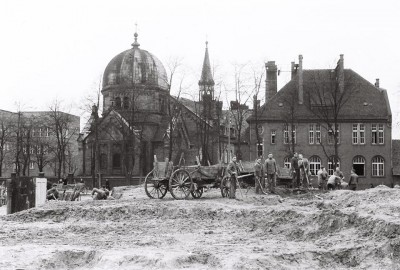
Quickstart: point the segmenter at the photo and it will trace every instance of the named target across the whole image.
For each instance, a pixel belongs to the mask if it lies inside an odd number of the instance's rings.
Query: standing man
[[[302,180],[301,184],[302,184],[304,188],[309,188],[310,185],[308,177],[309,171],[309,162],[307,158],[303,157],[303,155],[301,154],[299,154],[299,168],[302,176]]]
[[[351,169],[351,172],[349,181],[348,186],[349,184],[349,189],[355,191],[357,189],[358,181],[358,175],[356,174],[354,169]]]
[[[332,174],[335,175],[337,178],[337,184],[336,188],[339,189],[341,189],[341,181],[345,180],[344,179],[344,176],[342,172],[339,167],[336,167],[336,169],[334,173]]]
[[[318,188],[321,190],[326,190],[327,188],[328,173],[325,168],[326,167],[322,166],[321,167],[317,173],[318,179]]]
[[[260,190],[263,191],[265,187],[265,183],[264,172],[263,167],[261,161],[261,157],[257,158],[254,166],[255,174],[255,190],[256,194],[260,194],[261,193]]]
[[[229,198],[231,199],[235,199],[236,188],[237,176],[240,170],[237,162],[236,156],[233,156],[231,161],[228,165],[226,170],[227,174],[230,178],[230,187]]]
[[[300,172],[298,160],[298,154],[296,153],[294,153],[294,155],[291,160],[292,181],[293,188],[298,188],[300,185]]]
[[[274,194],[275,192],[276,180],[276,176],[277,168],[275,159],[273,157],[272,153],[270,153],[269,152],[268,157],[265,162],[265,171],[267,175],[268,187],[269,185],[270,192]]]

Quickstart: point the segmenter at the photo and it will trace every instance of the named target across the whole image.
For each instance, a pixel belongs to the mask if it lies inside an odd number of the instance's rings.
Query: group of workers
[[[276,180],[279,168],[277,165],[272,153],[269,154],[263,165],[261,158],[257,158],[254,165],[255,189],[256,194],[267,193],[264,191],[265,185],[265,178],[266,178],[269,191],[270,194],[275,194]],[[303,188],[307,189],[311,187],[309,177],[311,174],[309,168],[309,161],[301,154],[295,153],[291,160],[291,164],[290,169],[292,177],[292,184],[293,188]],[[322,190],[330,190],[341,189],[344,181],[344,177],[338,166],[330,177],[324,166],[321,166],[317,173],[318,179],[318,188]],[[236,189],[238,184],[238,175],[240,171],[236,156],[234,156],[226,169],[226,174],[229,178],[229,198],[235,198]],[[358,182],[358,175],[356,174],[354,169],[351,169],[350,178],[348,184],[348,188],[351,190],[356,190]]]
[[[95,200],[100,200],[113,199],[110,195],[110,186],[108,180],[106,180],[106,185],[102,186],[102,188],[93,188],[91,195],[94,201]],[[69,200],[73,201],[78,200],[82,191],[84,190],[85,186],[83,179],[81,179],[80,182],[75,185]],[[46,196],[47,200],[57,200],[60,198],[60,194],[57,188],[58,185],[54,183],[51,188],[47,190],[47,194]],[[64,188],[64,195],[66,190]]]

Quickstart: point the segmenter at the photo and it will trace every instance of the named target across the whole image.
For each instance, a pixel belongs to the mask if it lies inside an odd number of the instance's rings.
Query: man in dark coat
[[[349,181],[348,186],[349,184],[349,189],[355,191],[357,189],[358,181],[358,175],[356,174],[354,169],[352,169],[351,172]]]
[[[254,167],[255,173],[255,190],[256,194],[260,194],[263,190],[265,186],[265,182],[263,166],[261,162],[261,158],[258,158],[255,163]]]
[[[300,185],[300,174],[298,154],[296,153],[294,153],[294,155],[291,160],[292,180],[293,178],[292,183],[294,188],[298,188]]]
[[[271,193],[275,193],[276,179],[277,168],[275,159],[273,157],[272,153],[270,153],[269,152],[268,157],[265,161],[265,173],[267,174],[267,178],[269,189]]]
[[[230,194],[229,198],[232,199],[234,199],[235,198],[236,188],[237,177],[240,170],[237,162],[236,156],[233,156],[231,161],[228,165],[226,171],[227,174],[230,178],[230,190],[229,194]]]

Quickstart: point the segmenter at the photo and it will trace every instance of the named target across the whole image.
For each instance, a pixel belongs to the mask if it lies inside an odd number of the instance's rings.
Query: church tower
[[[215,83],[213,79],[209,57],[208,48],[208,41],[206,41],[205,55],[204,58],[202,69],[201,77],[198,84],[199,86],[199,99],[203,107],[202,113],[204,118],[211,120],[214,118],[215,113],[215,109],[214,88]]]

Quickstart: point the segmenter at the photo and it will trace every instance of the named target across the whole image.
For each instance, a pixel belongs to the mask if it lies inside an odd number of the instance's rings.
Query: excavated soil
[[[50,202],[41,207],[6,216],[0,216],[0,269],[275,269],[400,269],[400,190],[382,187],[356,192],[344,190],[322,193],[314,191],[304,194],[292,194],[287,190],[279,190],[280,195],[255,195],[253,189],[238,200],[223,199],[218,190],[208,190],[201,199],[174,201],[169,194],[162,200],[148,199],[142,187],[125,187],[118,190],[124,194],[120,200],[110,201]]]

